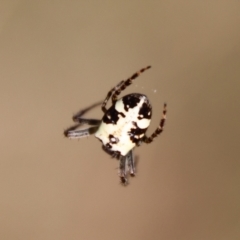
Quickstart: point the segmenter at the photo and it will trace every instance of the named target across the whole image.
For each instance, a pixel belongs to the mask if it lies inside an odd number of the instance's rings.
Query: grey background
[[[7,239],[87,239],[120,240],[124,239],[211,240],[240,239],[240,202],[239,125],[240,105],[239,100],[240,78],[240,2],[232,0],[174,1],[45,1],[13,0],[0,2],[0,120],[1,124],[0,145],[0,239]],[[140,92],[148,96],[153,106],[153,119],[148,133],[155,129],[161,116],[163,101],[168,102],[168,112],[165,132],[151,144],[136,149],[135,154],[138,159],[138,170],[136,178],[130,180],[130,185],[125,188],[120,185],[117,173],[118,162],[102,151],[99,141],[93,137],[76,141],[65,139],[62,133],[65,128],[71,125],[71,116],[80,109],[103,99],[111,87],[150,63],[153,67],[142,75],[125,93]],[[99,108],[89,113],[89,117],[103,117]]]

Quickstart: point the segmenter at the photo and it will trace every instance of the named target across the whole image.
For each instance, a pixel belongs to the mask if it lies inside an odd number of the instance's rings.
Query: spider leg
[[[165,124],[167,108],[167,104],[165,103],[164,102],[163,114],[162,119],[161,119],[158,127],[150,137],[145,136],[143,139],[143,142],[147,143],[151,143],[155,137],[156,138],[159,134],[160,135],[163,130],[164,124]]]
[[[96,102],[98,103],[93,104],[90,106],[86,108],[79,111],[78,113],[74,114],[74,116],[72,118],[74,122],[79,122],[79,123],[81,122],[77,119],[81,119],[82,116],[94,108],[102,104],[102,100],[101,102]],[[92,125],[94,124],[89,124]]]
[[[123,80],[119,83],[113,88],[109,91],[105,99],[102,104],[102,111],[105,113],[107,111],[106,106],[109,99],[112,95],[112,94],[118,90],[124,82],[124,80]]]
[[[74,117],[73,121],[79,124],[79,125],[83,125],[86,124],[96,126],[96,125],[100,125],[101,121],[102,120],[94,119],[87,119],[79,117]]]
[[[127,177],[128,173],[133,177],[135,176],[135,167],[133,155],[133,151],[132,150],[125,156],[120,156],[119,159],[120,163],[119,164],[119,174],[121,183],[126,186],[128,183]]]
[[[118,85],[118,88],[115,89],[111,89],[113,90],[112,93],[112,103],[115,103],[117,100],[117,98],[124,89],[125,91],[125,88],[132,84],[133,80],[135,79],[142,73],[146,70],[147,70],[152,67],[150,66],[146,66],[148,67],[143,68],[137,72],[132,75],[131,77],[126,80],[122,81],[121,85]],[[110,97],[109,95],[108,100]]]
[[[101,120],[93,119],[85,119],[78,117],[80,118],[74,118],[74,121],[78,123],[70,127],[65,130],[64,129],[64,133],[65,137],[67,137],[71,139],[75,138],[81,138],[86,137],[90,135],[95,133],[97,130],[101,122]],[[88,129],[76,130],[76,129],[85,124],[86,124],[94,126],[95,127],[86,128]]]
[[[119,167],[119,174],[121,183],[126,186],[128,183],[127,178],[126,163],[127,156],[120,156],[119,162],[120,160]]]
[[[69,138],[72,139],[76,139],[83,138],[89,136],[93,134],[98,130],[98,126],[91,127],[86,129],[78,130],[74,130],[79,127],[79,124],[78,124],[74,126],[69,128],[68,129],[64,131],[64,135]]]
[[[133,155],[133,151],[132,150],[125,156],[127,157],[126,161],[127,159],[128,170],[131,176],[134,177],[136,172],[135,168],[135,164]]]
[[[72,117],[73,121],[78,123],[66,129],[64,132],[65,137],[71,138],[81,138],[86,137],[96,132],[101,122],[101,120],[93,119],[88,119],[82,118],[83,115],[97,106],[98,106],[103,102],[98,102],[86,108],[81,110]],[[86,129],[80,130],[75,130],[84,124],[86,124],[94,126]]]

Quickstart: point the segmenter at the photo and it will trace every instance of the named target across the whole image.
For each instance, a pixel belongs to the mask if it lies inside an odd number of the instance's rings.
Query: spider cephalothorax
[[[158,127],[149,138],[145,134],[150,124],[152,113],[152,108],[148,99],[145,95],[137,93],[129,94],[119,99],[117,98],[123,90],[131,84],[134,79],[138,77],[141,73],[150,68],[150,66],[142,69],[126,80],[121,81],[119,84],[109,91],[105,99],[102,104],[102,110],[104,113],[102,120],[90,119],[83,119],[82,117],[85,113],[98,104],[92,106],[81,111],[73,117],[73,120],[78,123],[64,131],[64,135],[69,138],[82,138],[94,134],[102,143],[102,147],[104,151],[116,158],[120,161],[119,173],[121,181],[125,186],[127,183],[127,175],[135,176],[135,165],[132,151],[135,146],[140,146],[141,142],[150,143],[162,132],[166,117],[166,104],[164,104],[163,115]],[[93,127],[81,130],[75,130],[80,126],[84,124],[92,125]],[[106,104],[111,97],[112,105],[109,109],[106,109]]]

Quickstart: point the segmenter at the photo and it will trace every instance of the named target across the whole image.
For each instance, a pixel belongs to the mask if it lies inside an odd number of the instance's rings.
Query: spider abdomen
[[[140,142],[141,142],[150,123],[152,114],[151,107],[148,99],[145,95],[141,94],[134,93],[125,96],[114,103],[106,112],[103,117],[100,125],[95,135],[99,139],[100,139],[105,148],[112,152],[117,152],[124,156]]]

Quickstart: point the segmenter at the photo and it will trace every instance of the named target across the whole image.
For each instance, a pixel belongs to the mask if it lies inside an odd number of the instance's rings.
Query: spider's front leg
[[[132,84],[133,80],[134,80],[142,73],[147,70],[151,68],[151,66],[147,66],[147,67],[141,69],[137,72],[135,73],[130,77],[128,79],[121,82],[121,86],[120,84],[118,85],[119,87],[115,89],[112,93],[112,103],[115,103],[117,100],[117,98],[124,89],[125,91],[125,88]],[[110,99],[110,96],[109,97]]]
[[[102,111],[105,113],[107,111],[106,107],[107,103],[110,98],[121,86],[124,82],[123,80],[119,83],[113,88],[109,91],[105,99],[102,104]]]
[[[137,72],[135,73],[129,78],[127,80],[123,80],[119,83],[113,88],[109,91],[105,99],[102,104],[102,111],[105,113],[107,111],[106,107],[107,103],[111,96],[112,100],[112,104],[114,104],[117,100],[117,98],[124,89],[125,91],[125,88],[132,84],[133,80],[135,79],[142,73],[148,69],[152,67],[150,66],[146,66],[148,67],[143,68]]]

